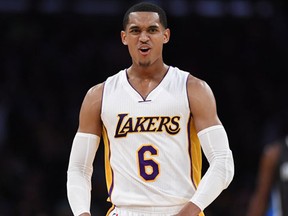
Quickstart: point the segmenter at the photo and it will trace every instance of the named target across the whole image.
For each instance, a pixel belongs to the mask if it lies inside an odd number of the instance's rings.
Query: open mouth
[[[139,49],[142,54],[147,54],[149,52],[150,48],[141,48]]]

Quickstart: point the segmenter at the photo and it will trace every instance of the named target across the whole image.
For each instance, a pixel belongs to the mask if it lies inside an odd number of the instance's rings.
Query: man
[[[251,197],[251,198],[247,212],[247,216],[288,216],[288,135],[286,137],[275,141],[266,145],[261,156],[260,160],[256,187],[254,192]]]
[[[68,199],[74,215],[90,215],[90,199],[92,164],[102,135],[105,146],[105,165],[108,199],[113,205],[106,215],[132,216],[143,215],[191,216],[204,215],[203,211],[230,183],[234,175],[234,163],[226,132],[217,115],[215,99],[211,90],[207,83],[175,67],[169,66],[163,62],[162,52],[164,44],[169,42],[170,35],[165,12],[159,6],[146,2],[133,5],[124,16],[121,37],[123,44],[127,45],[132,61],[132,65],[90,89],[84,98],[79,117],[79,127],[74,139],[69,162],[67,183]],[[201,180],[201,150],[200,143],[210,165],[205,174]]]

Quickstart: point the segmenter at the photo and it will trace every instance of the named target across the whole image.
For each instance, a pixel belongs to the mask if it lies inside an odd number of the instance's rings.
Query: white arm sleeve
[[[70,156],[67,174],[67,192],[68,200],[74,215],[77,216],[85,212],[90,213],[91,191],[91,178],[93,171],[93,163],[98,147],[99,147],[100,137],[93,134],[83,133],[77,132],[74,138],[71,151]]]
[[[194,195],[190,201],[197,205],[202,211],[217,198],[222,191],[228,187],[232,180],[234,176],[234,163],[232,153],[229,147],[228,137],[224,128],[222,125],[216,125],[205,129],[199,132],[198,135],[203,151],[209,163],[209,167],[207,171],[201,180]]]

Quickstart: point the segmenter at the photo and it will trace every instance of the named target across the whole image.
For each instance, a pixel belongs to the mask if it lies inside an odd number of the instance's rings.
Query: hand
[[[92,216],[88,213],[81,213],[83,214],[79,215],[80,216]]]
[[[180,211],[176,216],[198,216],[200,214],[201,210],[198,206],[193,203],[189,201]]]

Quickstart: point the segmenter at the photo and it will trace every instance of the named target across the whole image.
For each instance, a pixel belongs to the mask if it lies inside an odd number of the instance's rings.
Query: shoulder
[[[90,108],[96,108],[101,105],[102,99],[103,89],[105,84],[104,82],[93,86],[87,91],[83,101],[82,108],[85,107],[92,109]]]
[[[195,126],[197,131],[204,130],[202,129],[207,128],[211,126],[221,124],[221,122],[217,114],[216,101],[212,91],[209,85],[203,80],[191,75],[188,76],[187,85],[187,92],[189,103],[191,113],[194,120]]]
[[[170,66],[170,69],[174,71],[176,73],[172,73],[176,76],[180,76],[185,79],[186,79],[188,91],[191,90],[194,92],[195,91],[211,91],[211,90],[208,84],[203,80],[191,74],[190,72],[180,69],[179,68]]]
[[[86,94],[86,97],[92,98],[96,98],[100,96],[102,96],[102,94],[105,82],[92,86],[90,89],[89,88]]]
[[[87,133],[97,134],[99,137],[101,134],[101,118],[100,118],[102,99],[102,94],[104,83],[101,83],[91,87],[87,92],[82,103],[79,116],[79,126],[78,131],[84,132]]]
[[[187,85],[188,93],[189,97],[191,97],[198,100],[207,98],[207,97],[211,99],[215,97],[214,96],[212,90],[206,81],[189,74],[187,80]]]
[[[125,74],[125,70],[122,70],[112,76],[108,77],[105,82],[99,83],[93,86],[89,89],[88,90],[84,99],[84,101],[89,101],[87,102],[101,104],[102,98],[104,89],[105,86],[110,85],[113,83],[118,82],[116,81],[123,77],[123,74]]]

